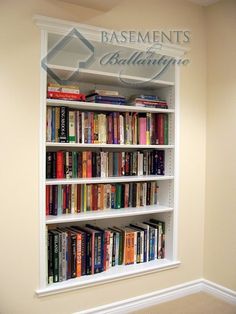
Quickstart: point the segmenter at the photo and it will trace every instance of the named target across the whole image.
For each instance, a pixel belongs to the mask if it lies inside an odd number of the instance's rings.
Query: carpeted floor
[[[204,293],[198,293],[196,294],[190,295],[179,299],[164,303],[160,304],[156,306],[144,309],[139,311],[133,312],[133,314],[236,314],[236,306],[225,302],[220,299],[214,297],[214,296]]]

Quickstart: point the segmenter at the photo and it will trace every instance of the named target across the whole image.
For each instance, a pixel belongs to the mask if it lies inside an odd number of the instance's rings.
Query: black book
[[[46,155],[46,177],[47,179],[51,179],[52,177],[52,152],[47,152]]]
[[[50,232],[48,232],[48,284],[54,283],[53,282],[53,234]]]
[[[157,169],[157,174],[160,175],[164,175],[165,173],[165,165],[164,154],[164,150],[159,150],[161,151],[158,151]]]
[[[56,152],[52,152],[52,178],[55,179],[57,178],[57,166],[56,168],[57,162],[57,154]]]
[[[53,241],[53,275],[53,282],[59,282],[59,232],[55,230],[50,231],[51,235],[52,233]]]
[[[159,152],[161,151],[156,151],[158,150],[154,151],[153,152],[153,173],[151,174],[156,175],[161,174],[159,173],[158,172],[158,162]]]
[[[96,152],[92,152],[92,177],[96,177],[97,173],[97,169],[95,168],[97,168],[96,155],[97,155]]]
[[[77,237],[76,233],[72,232],[71,235],[71,278],[75,278],[76,276],[77,260]]]
[[[62,143],[68,143],[68,128],[69,124],[68,117],[68,108],[63,106],[60,109],[60,128],[59,135],[60,133],[59,140]]]

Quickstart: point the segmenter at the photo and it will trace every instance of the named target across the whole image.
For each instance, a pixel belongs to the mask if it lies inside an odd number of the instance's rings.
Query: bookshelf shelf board
[[[138,145],[132,144],[93,144],[85,143],[87,144],[75,143],[60,143],[50,142],[46,142],[46,146],[49,147],[69,148],[114,148],[123,149],[127,148],[138,149],[170,149],[174,148],[174,145],[144,145],[136,144]]]
[[[36,294],[41,297],[49,295],[63,292],[68,291],[75,290],[86,287],[93,286],[109,282],[117,281],[123,278],[127,278],[140,276],[144,274],[156,272],[164,270],[178,267],[181,263],[178,261],[172,261],[165,259],[156,260],[144,263],[129,265],[121,265],[113,267],[108,270],[104,272],[88,276],[84,276],[62,282],[52,284],[40,289],[36,290]]]
[[[83,213],[71,214],[67,214],[55,216],[47,216],[46,219],[46,224],[66,223],[70,222],[87,221],[101,219],[117,218],[122,217],[142,215],[148,214],[165,212],[169,212],[173,211],[173,208],[161,205],[153,205],[151,206],[136,207],[128,208],[116,209],[104,210],[94,211],[90,211]]]
[[[75,109],[98,111],[110,111],[115,112],[113,111],[122,112],[138,112],[165,113],[174,113],[174,109],[166,109],[158,108],[142,107],[126,105],[117,105],[111,104],[97,103],[85,102],[73,101],[63,100],[51,99],[47,99],[47,104],[51,106],[66,106]]]
[[[112,177],[100,178],[102,177],[88,178],[62,179],[47,179],[46,181],[46,185],[57,185],[76,184],[84,184],[105,183],[111,183],[128,182],[132,182],[151,181],[170,180],[174,179],[174,176],[167,176],[169,175],[162,176],[154,175],[151,175],[147,176],[130,176]]]
[[[77,80],[82,82],[86,82],[96,84],[103,84],[120,86],[124,86],[124,83],[122,82],[118,73],[107,72],[90,69],[79,69],[79,74]],[[122,80],[131,83],[136,83],[135,88],[139,88],[154,89],[158,87],[173,86],[176,84],[170,81],[158,80],[150,80],[150,78],[141,77],[137,76],[126,75],[122,75]],[[75,75],[79,68],[75,68],[66,66],[48,64],[48,68],[54,72],[58,77],[63,78],[67,78]]]

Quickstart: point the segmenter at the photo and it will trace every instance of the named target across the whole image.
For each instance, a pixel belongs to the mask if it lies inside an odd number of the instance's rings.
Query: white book
[[[140,262],[143,263],[144,261],[144,231],[141,231],[140,229]]]
[[[120,135],[120,144],[124,144],[124,119],[123,115],[120,114],[119,117]]]
[[[69,114],[69,143],[75,143],[76,141],[75,119],[75,111],[71,111],[70,109]]]
[[[138,176],[142,176],[143,174],[143,153],[138,152]]]

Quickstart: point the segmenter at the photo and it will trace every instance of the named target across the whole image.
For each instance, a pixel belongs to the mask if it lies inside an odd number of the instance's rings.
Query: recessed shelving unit
[[[154,93],[167,101],[168,109],[151,108],[128,105],[101,104],[99,103],[46,99],[46,93],[47,82],[49,78],[45,69],[41,68],[41,90],[40,151],[40,201],[39,205],[40,209],[40,285],[35,292],[40,296],[92,286],[125,278],[143,275],[149,273],[156,272],[177,267],[180,263],[177,257],[177,228],[178,206],[178,170],[179,164],[178,157],[179,143],[178,139],[179,127],[179,105],[178,101],[179,77],[177,66],[171,68],[159,79],[149,80],[150,75],[143,68],[143,73],[130,73],[123,75],[122,79],[130,83],[124,84],[115,70],[96,68],[96,63],[90,67],[81,69],[76,73],[76,67],[67,63],[69,54],[73,60],[77,51],[63,47],[55,63],[49,59],[48,68],[61,78],[73,77],[85,93],[96,88],[111,90],[117,89],[123,96]],[[98,274],[84,276],[48,285],[47,279],[47,230],[54,227],[74,224],[83,225],[87,222],[96,224],[104,228],[110,221],[115,225],[121,225],[138,221],[142,221],[150,218],[155,218],[165,222],[165,258],[138,264],[128,265],[120,265]],[[64,106],[82,111],[109,112],[167,113],[169,124],[168,145],[111,144],[71,143],[46,142],[46,114],[47,106],[56,107]],[[68,179],[46,179],[46,152],[59,150],[82,151],[115,151],[165,150],[165,175],[153,175],[133,176],[80,178]],[[159,188],[157,205],[116,209],[91,211],[69,214],[63,214],[56,216],[46,216],[45,212],[46,186],[61,185],[98,184],[103,183],[150,182],[157,181]],[[41,17],[36,17],[36,22],[41,28],[41,54],[43,59],[53,46],[56,40],[62,38],[63,34],[67,34],[72,24],[65,21],[61,23],[57,20]],[[96,48],[96,44],[100,44],[99,29],[90,25],[87,32],[85,25],[76,24],[72,27],[77,27]],[[180,56],[180,49],[168,47],[172,55]],[[124,47],[128,52],[129,47]]]

